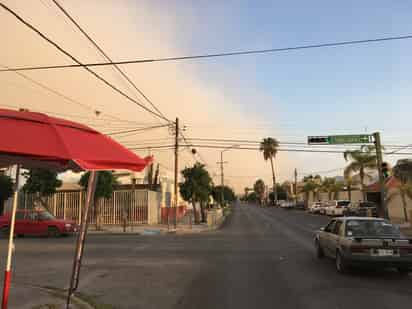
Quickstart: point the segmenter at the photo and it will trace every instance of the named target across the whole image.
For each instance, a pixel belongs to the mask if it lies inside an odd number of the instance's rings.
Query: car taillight
[[[336,208],[341,208],[342,206],[341,205],[337,205]]]

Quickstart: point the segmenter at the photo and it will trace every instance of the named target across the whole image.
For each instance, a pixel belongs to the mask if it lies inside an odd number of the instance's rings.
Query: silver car
[[[337,271],[343,273],[351,266],[372,266],[381,268],[392,267],[396,268],[401,274],[408,274],[412,269],[412,240],[402,236],[398,227],[383,219],[366,217],[342,217],[331,220],[327,226],[319,230],[315,237],[315,245],[317,257],[322,258],[325,256],[335,259],[335,263]]]

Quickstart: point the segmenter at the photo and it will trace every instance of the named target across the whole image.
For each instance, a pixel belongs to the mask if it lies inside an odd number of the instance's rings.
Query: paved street
[[[337,274],[332,261],[316,260],[312,245],[313,231],[326,223],[328,218],[310,215],[303,212],[269,208],[263,209],[242,204],[235,207],[233,212],[220,231],[189,235],[159,235],[155,236],[117,235],[91,235],[88,240],[82,273],[80,291],[95,298],[100,303],[112,304],[116,308],[185,308],[189,309],[216,308],[311,308],[315,309],[328,308],[405,308],[412,304],[412,277],[403,278],[395,272],[354,271],[344,276]],[[63,288],[67,287],[73,251],[73,238],[54,239],[26,238],[16,240],[17,253],[15,263],[14,283],[18,285],[27,284]],[[23,308],[28,296],[23,297],[13,292],[11,302],[12,308]],[[0,242],[1,257],[3,262],[6,242],[3,238]]]

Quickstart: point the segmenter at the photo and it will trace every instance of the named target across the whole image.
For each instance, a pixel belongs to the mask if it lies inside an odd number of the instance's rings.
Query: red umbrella
[[[77,242],[72,274],[68,296],[68,307],[70,302],[70,297],[77,287],[85,237],[87,230],[88,209],[93,202],[97,176],[96,171],[102,170],[125,169],[141,172],[152,159],[151,157],[141,158],[110,138],[84,125],[39,113],[24,111],[16,111],[0,109],[0,166],[8,166],[17,164],[16,176],[18,176],[20,166],[24,168],[48,168],[60,171],[71,169],[76,171],[87,170],[92,171],[89,181],[85,208],[82,217],[80,230]],[[9,244],[5,275],[3,292],[2,309],[7,309],[8,297],[10,285],[10,276],[15,216],[17,205],[17,189],[14,196],[13,209],[11,218]]]
[[[113,140],[89,127],[74,122],[53,117],[43,114],[24,111],[23,112],[0,109],[0,164],[6,165],[19,164],[23,167],[52,167],[58,170],[101,170],[124,169],[140,171],[151,161],[150,157],[142,159]]]

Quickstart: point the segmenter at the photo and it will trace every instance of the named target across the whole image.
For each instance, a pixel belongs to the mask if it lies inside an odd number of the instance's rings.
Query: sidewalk
[[[203,223],[196,225],[178,224],[175,230],[173,223],[169,227],[163,224],[153,225],[149,225],[127,226],[125,233],[122,226],[105,226],[99,231],[90,226],[88,233],[91,235],[107,234],[120,235],[132,234],[137,235],[155,235],[172,233],[179,234],[187,234],[203,232],[214,230],[218,227],[210,227]]]
[[[67,294],[63,291],[33,286],[16,284],[12,284],[10,291],[9,306],[10,309],[16,308],[21,309],[62,309],[67,307],[65,305],[66,301],[66,296]],[[71,309],[89,309],[93,307],[79,299],[75,298],[72,302]]]

